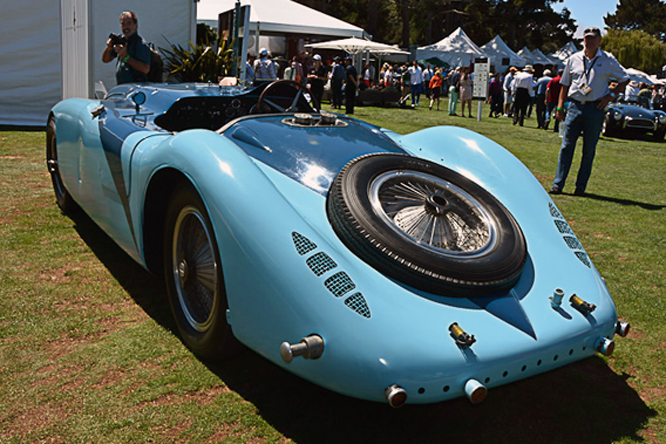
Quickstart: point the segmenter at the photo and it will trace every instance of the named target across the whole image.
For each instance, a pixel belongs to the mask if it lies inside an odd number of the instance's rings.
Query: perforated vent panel
[[[334,268],[338,265],[325,253],[321,252],[316,254],[315,254],[307,259],[306,262],[310,268],[317,276],[321,276]]]
[[[569,247],[569,248],[577,250],[583,250],[583,246],[582,245],[578,240],[577,238],[570,236],[564,236],[563,238],[566,243]]]
[[[292,239],[297,250],[298,254],[302,256],[316,249],[317,245],[304,236],[296,232],[292,232]]]
[[[550,213],[553,218],[562,219],[564,219],[557,208],[556,208],[554,204],[550,203],[549,202],[549,207]]]
[[[342,297],[342,296],[357,287],[348,275],[344,272],[339,272],[327,279],[324,284],[329,291],[336,297]]]
[[[367,304],[365,299],[360,292],[354,294],[345,300],[345,305],[352,309],[360,315],[370,319],[371,315],[370,310]]]
[[[554,220],[554,222],[561,234],[573,234],[573,232],[566,221],[560,220]]]

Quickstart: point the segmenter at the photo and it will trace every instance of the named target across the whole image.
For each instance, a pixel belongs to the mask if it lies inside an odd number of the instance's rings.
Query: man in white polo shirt
[[[584,195],[591,172],[597,144],[602,127],[606,105],[618,94],[622,92],[629,81],[627,73],[614,56],[599,49],[601,38],[600,30],[594,26],[584,31],[584,50],[574,54],[567,59],[561,81],[561,86],[557,109],[557,119],[565,125],[564,132],[555,179],[549,193],[560,194],[564,188],[566,179],[570,169],[578,137],[583,133],[583,150],[581,164],[577,177],[574,195]],[[612,91],[609,86],[611,81],[618,82]],[[569,101],[565,114],[564,104]]]

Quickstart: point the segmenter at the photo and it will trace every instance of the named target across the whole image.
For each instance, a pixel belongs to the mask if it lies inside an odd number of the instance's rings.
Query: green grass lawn
[[[57,443],[284,442],[311,443],[385,442],[534,443],[665,443],[666,435],[666,143],[601,138],[586,198],[570,196],[581,153],[577,153],[565,193],[554,198],[608,284],[622,319],[632,322],[632,334],[617,340],[616,352],[609,358],[595,357],[534,378],[491,390],[485,403],[473,407],[466,399],[394,410],[385,405],[355,400],[319,388],[284,371],[249,351],[221,366],[209,366],[196,359],[181,343],[170,315],[163,283],[135,264],[84,215],[64,216],[56,206],[44,159],[45,133],[0,131],[0,254],[0,443],[53,442]],[[513,126],[508,118],[490,119],[484,107],[482,122],[421,108],[413,109],[357,107],[355,117],[403,133],[437,125],[458,125],[477,131],[506,147],[528,166],[546,189],[552,184],[561,139],[552,131],[537,130],[535,118],[527,119],[524,127]]]

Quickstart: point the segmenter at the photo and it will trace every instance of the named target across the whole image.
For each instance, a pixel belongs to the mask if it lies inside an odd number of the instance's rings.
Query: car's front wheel
[[[65,187],[60,172],[57,149],[56,124],[54,117],[48,119],[47,130],[47,140],[46,153],[47,167],[50,174],[57,203],[64,213],[69,213],[79,208]]]
[[[226,319],[226,313],[228,306],[220,258],[211,222],[201,198],[190,186],[184,186],[177,190],[172,199],[167,212],[164,245],[164,270],[171,308],[181,335],[186,345],[201,358],[208,361],[215,361],[229,357],[237,353],[240,347]]]
[[[663,141],[666,133],[666,128],[655,131],[653,134],[653,140],[659,142]]]

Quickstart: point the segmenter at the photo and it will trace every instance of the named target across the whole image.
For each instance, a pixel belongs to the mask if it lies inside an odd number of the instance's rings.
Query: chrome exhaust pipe
[[[469,379],[465,384],[464,389],[467,396],[470,401],[474,404],[478,404],[482,402],[486,398],[487,394],[487,388],[483,384],[478,381],[474,379]]]
[[[402,407],[406,402],[408,396],[406,391],[401,387],[395,384],[393,384],[385,389],[385,395],[388,402],[391,407],[396,408]]]

